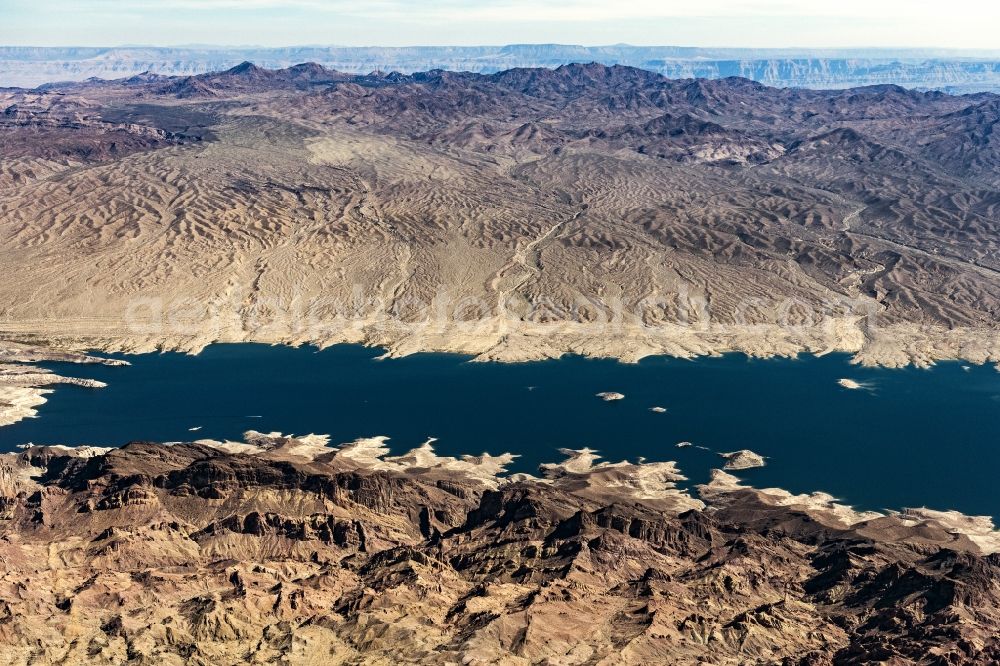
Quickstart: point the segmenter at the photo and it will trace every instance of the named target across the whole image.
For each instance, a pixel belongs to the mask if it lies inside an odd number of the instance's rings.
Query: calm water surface
[[[124,356],[132,367],[44,364],[60,373],[107,381],[105,390],[59,386],[40,410],[40,416],[0,430],[0,449],[10,450],[22,442],[118,445],[134,440],[177,441],[206,437],[238,439],[245,430],[331,434],[334,444],[372,435],[386,435],[398,453],[436,436],[438,452],[447,454],[512,452],[520,454],[513,471],[534,471],[539,463],[559,460],[558,448],[591,446],[610,459],[676,460],[692,483],[704,482],[721,461],[713,452],[674,446],[684,440],[722,452],[748,447],[770,458],[766,467],[738,473],[755,486],[780,486],[795,492],[825,490],[863,509],[921,506],[1000,516],[1000,492],[996,491],[1000,462],[1000,373],[993,368],[943,363],[931,369],[884,370],[852,367],[844,355],[756,361],[737,354],[693,361],[650,357],[637,364],[577,358],[517,364],[474,363],[458,355],[422,354],[401,359],[376,360],[381,351],[343,344],[326,350],[243,344],[211,346],[197,357],[174,353]],[[869,385],[871,390],[848,390],[837,385],[838,378],[851,378]],[[604,403],[593,394],[603,391],[622,392],[625,400]],[[649,412],[652,406],[665,406],[666,414]]]

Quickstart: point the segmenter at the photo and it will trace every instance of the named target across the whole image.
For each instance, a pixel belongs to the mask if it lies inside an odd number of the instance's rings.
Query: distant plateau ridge
[[[918,49],[712,49],[669,46],[584,46],[549,44],[526,44],[498,46],[350,47],[303,46],[278,48],[246,47],[0,47],[0,86],[32,87],[52,81],[81,81],[93,77],[108,79],[129,77],[147,71],[165,75],[193,75],[228,69],[248,59],[265,68],[282,68],[302,62],[314,62],[345,73],[365,74],[376,71],[409,73],[436,69],[490,73],[518,67],[552,67],[572,63],[622,64],[650,70],[671,78],[721,78],[739,76],[777,87],[840,88],[880,84],[895,84],[910,88],[941,90],[952,93],[1000,91],[1000,52]]]

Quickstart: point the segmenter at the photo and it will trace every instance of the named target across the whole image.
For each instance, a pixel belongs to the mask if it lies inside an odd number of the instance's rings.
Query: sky
[[[672,45],[715,47],[915,47],[1000,49],[1000,0],[404,0],[0,0],[0,44],[50,46],[184,45],[197,44],[280,46],[303,45],[458,45],[528,43]]]

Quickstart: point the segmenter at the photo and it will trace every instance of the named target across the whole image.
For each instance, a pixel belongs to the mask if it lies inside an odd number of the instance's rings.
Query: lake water
[[[769,457],[768,466],[736,473],[754,486],[779,486],[795,492],[825,490],[858,507],[875,509],[920,506],[1000,516],[1000,493],[995,490],[1000,469],[1000,374],[993,367],[943,363],[931,369],[870,369],[851,366],[846,355],[756,361],[736,354],[691,361],[656,357],[634,364],[574,357],[521,364],[474,363],[459,355],[421,354],[401,359],[376,360],[381,351],[345,344],[324,350],[244,344],[211,346],[197,357],[173,353],[124,356],[132,367],[86,366],[53,363],[42,364],[63,374],[107,381],[104,390],[59,385],[40,410],[40,417],[0,429],[0,449],[9,450],[22,443],[120,445],[132,440],[177,441],[200,438],[237,439],[246,430],[331,434],[333,444],[373,435],[387,435],[395,452],[402,452],[434,436],[439,454],[520,453],[512,471],[535,471],[539,463],[560,460],[557,448],[595,447],[608,459],[676,460],[692,483],[703,482],[722,461],[714,452],[675,445],[685,440],[720,452],[748,448]],[[836,384],[843,377],[867,384],[870,389],[848,390]],[[622,392],[625,399],[606,403],[594,395],[604,391]],[[666,414],[649,411],[653,406],[666,407]]]

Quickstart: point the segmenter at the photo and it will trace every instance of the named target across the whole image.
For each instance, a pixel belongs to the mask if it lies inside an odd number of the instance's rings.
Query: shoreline
[[[38,368],[38,372],[27,372],[20,376],[31,376],[36,384],[23,386],[19,385],[13,386],[4,384],[4,380],[12,377],[3,373],[3,342],[0,338],[0,428],[17,422],[23,419],[37,416],[37,408],[46,402],[46,396],[52,393],[60,383],[96,388],[101,388],[103,384],[91,380],[60,376],[37,367],[36,363],[44,363],[46,358],[51,362],[64,362],[80,364],[101,364],[113,366],[127,366],[129,362],[118,359],[109,359],[72,352],[64,352],[25,347],[21,351],[21,357],[11,363],[23,368]],[[877,513],[881,516],[892,515],[911,516],[929,512],[941,516],[951,516],[958,520],[989,518],[982,516],[971,516],[952,510],[933,510],[926,507],[918,508],[902,508],[897,511],[879,512],[871,512],[859,509],[838,499],[827,493],[817,491],[796,495],[779,488],[762,489],[740,485],[738,481],[730,491],[747,489],[784,498],[782,501],[788,501],[792,498],[813,510],[826,511],[835,516],[854,514],[859,515]],[[425,462],[438,458],[429,443],[397,456],[390,456],[388,448],[378,449],[376,438],[372,438],[372,451],[378,450],[378,456],[373,453],[366,454],[368,464],[375,465],[378,458],[385,458],[401,460],[405,458]],[[502,468],[505,461],[509,462],[515,454],[507,452],[489,457]],[[988,531],[990,540],[996,538],[996,544],[990,546],[1000,552],[1000,535],[994,535],[995,528],[992,522]],[[630,465],[640,469],[645,465],[677,464],[670,461],[659,463],[628,463],[624,461],[613,465]],[[533,479],[535,475],[520,472],[508,474],[507,479]],[[720,474],[720,480],[727,476],[724,470],[737,471],[742,468],[730,468],[720,464],[721,469],[712,471]],[[745,352],[733,351],[703,356],[719,357],[730,354],[742,354],[754,359]],[[456,352],[443,352],[465,356],[468,362],[481,362],[485,360]],[[226,342],[221,344],[255,344],[275,346],[275,343],[253,342]],[[312,347],[318,352],[335,345],[320,346],[309,343],[301,343]],[[503,360],[490,360],[490,362],[531,362],[550,359],[549,358],[520,361]],[[849,352],[835,352],[813,353],[813,356],[820,357],[833,353],[847,355]],[[386,352],[382,357],[399,358],[383,348]],[[116,353],[133,354],[150,353],[150,352],[133,351]],[[624,364],[638,361],[627,361],[620,358],[613,359]],[[713,478],[712,483],[700,485],[711,488],[717,481]],[[212,440],[191,440],[200,443],[208,443]],[[948,362],[964,362],[958,359],[948,359]],[[423,353],[419,351],[412,351],[405,355]],[[378,348],[373,345],[363,345],[367,348]],[[475,456],[463,455],[461,459],[470,458]],[[581,355],[582,359],[595,357]],[[9,406],[5,410],[5,397]],[[9,354],[6,360],[13,360]],[[667,355],[661,355],[670,358],[678,358]],[[362,343],[342,343],[346,344],[364,344]],[[317,442],[310,442],[314,447]],[[17,397],[11,401],[11,396]],[[700,356],[691,360],[697,360]]]
[[[1000,334],[980,329],[957,329],[949,331],[904,327],[891,334],[895,344],[878,337],[855,349],[848,346],[797,346],[789,342],[788,334],[757,338],[755,344],[721,344],[723,338],[710,334],[678,336],[675,329],[636,329],[632,338],[585,338],[566,323],[528,327],[538,338],[526,330],[517,338],[504,337],[504,342],[488,346],[489,337],[460,335],[450,338],[436,331],[432,336],[423,330],[408,336],[364,335],[357,329],[331,338],[315,339],[288,337],[223,337],[208,339],[201,337],[122,337],[16,332],[0,327],[0,428],[37,415],[37,409],[58,383],[100,388],[89,380],[61,376],[37,366],[46,362],[127,366],[127,360],[98,357],[94,353],[129,355],[171,352],[199,355],[206,347],[217,344],[253,344],[296,347],[311,346],[320,351],[341,344],[352,344],[383,351],[379,358],[401,358],[422,353],[442,353],[464,356],[468,362],[525,363],[571,357],[614,360],[627,365],[652,357],[692,360],[743,353],[748,359],[794,359],[805,354],[820,357],[836,353],[850,355],[849,364],[867,368],[903,369],[910,366],[927,369],[941,362],[960,362],[980,366],[993,363],[1000,372]],[[38,368],[37,372],[21,372],[25,368]]]
[[[404,452],[392,455],[384,436],[372,436],[332,445],[328,435],[287,435],[277,432],[265,433],[248,430],[241,441],[205,439],[167,443],[140,443],[147,447],[206,447],[223,455],[248,456],[303,465],[330,466],[349,471],[396,476],[440,485],[452,483],[479,488],[480,492],[499,491],[525,484],[561,489],[588,501],[601,503],[636,502],[676,515],[692,510],[713,513],[749,502],[803,513],[827,528],[838,530],[854,529],[883,531],[910,530],[917,534],[927,530],[937,530],[967,539],[966,547],[986,556],[1000,551],[1000,532],[993,516],[968,514],[955,510],[920,507],[874,510],[860,509],[831,494],[818,490],[796,494],[782,488],[753,486],[724,468],[712,468],[708,482],[685,487],[679,483],[689,480],[675,461],[609,461],[593,449],[560,449],[563,461],[540,464],[536,474],[506,471],[516,454],[507,453],[451,456],[436,454],[433,438]],[[34,457],[56,455],[87,458],[125,451],[136,443],[118,447],[49,445],[21,445],[18,452],[0,453],[0,468],[18,470]],[[14,475],[20,484],[33,487],[37,483],[27,473]]]
[[[85,353],[47,348],[6,341],[0,338],[0,428],[17,423],[24,419],[37,417],[37,408],[48,401],[46,397],[54,392],[57,385],[64,384],[90,388],[103,388],[107,385],[97,380],[58,375],[39,365],[41,363],[69,363],[81,365],[94,364],[113,366],[129,366],[127,361],[97,357]]]
[[[594,358],[612,358],[628,364],[652,355],[689,359],[739,352],[753,358],[793,357],[802,354],[824,355],[837,352],[852,354],[852,363],[865,367],[928,367],[939,361],[965,361],[978,365],[994,362],[1000,370],[1000,332],[987,328],[954,328],[906,323],[887,324],[870,331],[862,329],[857,318],[830,318],[817,326],[801,327],[772,324],[738,325],[713,324],[690,326],[670,323],[652,327],[629,323],[594,324],[562,321],[541,324],[498,317],[472,322],[414,323],[378,318],[330,322],[320,327],[323,333],[268,328],[245,330],[224,326],[212,321],[189,325],[199,330],[192,334],[134,333],[123,335],[102,330],[141,329],[155,324],[132,324],[110,319],[101,324],[64,321],[54,330],[38,321],[0,323],[0,363],[4,344],[36,349],[41,353],[63,350],[77,355],[89,351],[128,354],[173,351],[196,354],[209,345],[248,343],[296,346],[311,345],[321,349],[339,344],[356,344],[384,350],[387,357],[401,357],[423,352],[459,353],[471,356],[478,361],[518,362],[551,359],[570,354]]]

